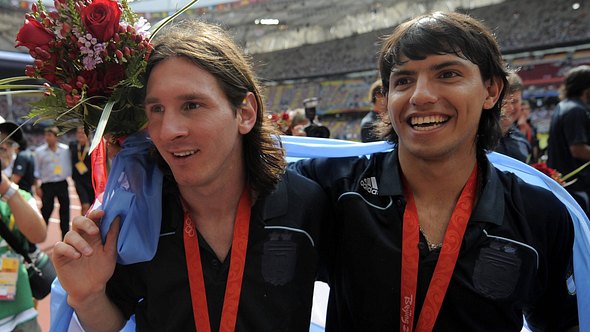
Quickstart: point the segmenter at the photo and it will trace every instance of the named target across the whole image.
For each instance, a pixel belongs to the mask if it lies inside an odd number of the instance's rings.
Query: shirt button
[[[427,250],[427,246],[426,243],[422,242],[419,242],[418,247],[420,251],[422,251]]]

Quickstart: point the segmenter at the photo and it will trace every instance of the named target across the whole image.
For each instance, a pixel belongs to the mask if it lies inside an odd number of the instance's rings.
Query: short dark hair
[[[59,128],[56,126],[49,126],[44,129],[44,133],[51,133],[55,136],[58,136],[60,132]]]
[[[573,98],[580,97],[585,89],[590,88],[590,66],[586,65],[580,65],[569,70],[566,74],[565,79],[562,85],[561,90],[561,95],[562,99],[569,98]]]
[[[454,12],[435,12],[425,15],[419,16],[397,26],[391,35],[384,38],[378,61],[380,74],[383,84],[383,90],[386,96],[389,90],[389,84],[390,74],[393,68],[401,64],[404,57],[414,60],[421,60],[431,55],[453,54],[470,61],[478,66],[483,82],[494,78],[499,79],[504,83],[497,102],[492,108],[482,113],[476,138],[477,151],[493,150],[501,136],[501,131],[499,120],[502,102],[507,89],[507,72],[498,44],[491,31],[479,21],[467,15]],[[388,117],[384,115],[379,132],[382,137],[391,142],[397,142],[397,136]]]

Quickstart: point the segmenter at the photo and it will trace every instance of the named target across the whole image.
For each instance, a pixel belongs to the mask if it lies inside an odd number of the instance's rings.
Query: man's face
[[[522,95],[522,91],[515,91],[515,92],[507,94],[504,100],[501,112],[501,118],[500,120],[502,128],[509,127],[519,118],[521,113]]]
[[[159,152],[170,167],[179,186],[202,187],[226,182],[240,172],[243,159],[242,136],[248,133],[255,123],[257,106],[253,93],[248,93],[243,103],[237,110],[230,103],[214,76],[184,58],[176,57],[162,61],[152,69],[146,88],[145,109],[148,120],[148,130],[151,138]]]
[[[483,82],[478,66],[468,60],[453,54],[427,56],[424,60],[403,59],[403,64],[392,69],[387,100],[387,111],[395,131],[399,137],[399,148],[400,158],[404,155],[420,159],[434,159],[462,157],[475,154],[475,139],[482,110],[492,108],[495,104],[502,86],[502,81],[498,79]]]
[[[379,93],[378,92],[375,96],[375,102],[373,107],[373,111],[380,114],[386,111],[386,107],[387,107],[386,103],[386,99],[383,94]]]
[[[87,143],[88,139],[86,134],[84,130],[85,129],[80,127],[76,129],[76,138],[81,145],[85,145]]]
[[[527,119],[530,117],[531,107],[529,103],[530,102],[524,101],[521,104],[521,117],[525,118],[523,119]]]
[[[5,140],[6,135],[0,135],[1,139],[0,140],[4,142],[0,143],[0,154],[1,168],[4,169],[9,166],[12,162],[13,158],[16,153],[15,146],[15,142],[9,139]]]
[[[46,143],[50,146],[52,146],[56,145],[58,141],[57,137],[54,133],[50,132],[46,132],[44,136],[45,138]]]

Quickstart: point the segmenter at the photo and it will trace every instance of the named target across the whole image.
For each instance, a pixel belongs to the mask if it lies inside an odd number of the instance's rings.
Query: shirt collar
[[[289,198],[287,189],[288,183],[288,174],[286,174],[282,177],[282,181],[279,181],[274,191],[264,197],[264,198],[257,200],[256,205],[265,202],[259,207],[261,210],[262,221],[282,216],[287,214],[288,210],[289,202],[288,198]]]
[[[501,183],[496,169],[485,156],[483,159],[478,161],[480,177],[480,185],[478,199],[471,217],[473,221],[492,223],[498,225],[502,225],[505,207],[503,186]],[[388,174],[379,174],[379,194],[386,196],[403,196],[403,189],[397,148],[392,151],[393,152],[372,155],[372,159],[371,163],[376,163],[380,172]]]

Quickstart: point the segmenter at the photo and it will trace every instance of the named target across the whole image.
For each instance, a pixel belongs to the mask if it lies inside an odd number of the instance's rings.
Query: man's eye
[[[185,109],[190,110],[198,109],[200,106],[200,104],[193,102],[187,102],[185,105]]]
[[[409,83],[409,79],[404,77],[405,78],[400,78],[395,80],[394,82],[394,86],[396,86],[405,85]]]
[[[151,105],[153,106],[149,107],[150,112],[156,113],[160,113],[164,111],[164,108],[160,105]]]
[[[459,75],[455,72],[451,71],[448,71],[444,72],[440,75],[442,79],[443,78],[452,78],[457,76]]]

